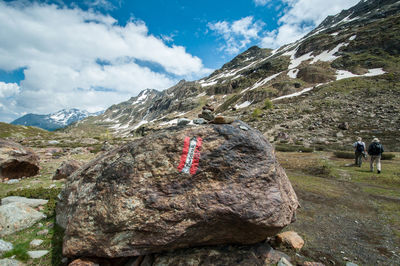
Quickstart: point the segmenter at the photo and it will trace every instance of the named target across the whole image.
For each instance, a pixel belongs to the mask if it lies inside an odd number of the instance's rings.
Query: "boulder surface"
[[[35,154],[33,150],[25,147],[17,143],[8,140],[0,139],[0,180],[5,178],[12,179],[34,176],[39,173],[39,157]]]
[[[53,176],[52,179],[55,180],[65,179],[66,178],[81,167],[83,165],[81,162],[74,160],[67,160],[69,161],[64,161],[56,171]]]
[[[249,244],[260,242],[273,235],[295,220],[295,212],[299,204],[294,191],[284,171],[275,158],[274,149],[260,132],[239,121],[229,124],[214,124],[191,127],[177,127],[159,132],[134,141],[101,155],[70,176],[60,196],[60,201],[57,206],[57,223],[66,228],[63,246],[63,255],[70,257],[81,256],[104,257],[122,257],[135,256],[186,247],[232,243]]]

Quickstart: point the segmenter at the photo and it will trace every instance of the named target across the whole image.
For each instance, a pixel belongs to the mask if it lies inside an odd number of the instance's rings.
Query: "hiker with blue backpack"
[[[381,161],[380,163],[382,153],[384,152],[383,145],[380,143],[378,138],[374,138],[371,144],[369,145],[368,149],[368,153],[370,156],[370,171],[373,172],[374,170],[374,161],[376,161],[376,163],[377,173],[380,174],[381,172]]]
[[[366,153],[366,146],[364,142],[362,142],[362,138],[361,137],[357,137],[357,143],[356,141],[353,145],[355,152],[355,165],[358,165],[356,166],[361,167],[362,162],[362,158],[365,157]]]

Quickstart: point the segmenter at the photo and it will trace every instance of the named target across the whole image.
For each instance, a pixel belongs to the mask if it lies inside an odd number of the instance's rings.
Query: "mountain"
[[[51,131],[67,126],[73,123],[83,119],[89,116],[93,116],[101,114],[102,112],[95,113],[91,113],[77,109],[73,108],[71,109],[64,109],[54,113],[45,115],[31,114],[27,114],[11,122],[11,124],[16,125],[33,126],[37,127]]]
[[[219,114],[233,116],[249,123],[263,132],[271,142],[309,146],[322,145],[343,148],[353,141],[355,136],[361,136],[369,140],[374,136],[381,138],[384,143],[393,143],[389,149],[400,149],[400,145],[396,141],[400,136],[400,118],[392,114],[399,114],[400,84],[400,1],[388,0],[363,0],[353,7],[334,16],[329,16],[316,28],[300,40],[275,50],[252,47],[215,71],[209,76],[197,81],[181,81],[174,86],[161,92],[148,89],[127,101],[110,107],[101,115],[83,120],[68,129],[72,130],[93,127],[112,130],[117,136],[134,136],[139,128],[144,127],[151,131],[176,124],[177,119],[184,117],[191,119],[196,118],[206,103],[214,107]]]

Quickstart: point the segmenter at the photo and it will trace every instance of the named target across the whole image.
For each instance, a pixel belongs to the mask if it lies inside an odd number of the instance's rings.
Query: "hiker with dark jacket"
[[[355,153],[355,165],[361,167],[362,162],[362,158],[366,155],[366,146],[364,142],[362,142],[362,138],[361,137],[357,137],[357,143],[356,141],[353,145]]]
[[[368,153],[370,156],[370,171],[373,172],[374,170],[374,161],[376,161],[376,163],[377,173],[380,174],[381,172],[381,161],[380,163],[382,153],[384,152],[383,145],[379,143],[379,142],[378,138],[374,138],[372,142],[369,146],[368,149]]]

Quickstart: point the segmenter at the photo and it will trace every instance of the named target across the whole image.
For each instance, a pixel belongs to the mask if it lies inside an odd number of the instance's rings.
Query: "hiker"
[[[362,138],[360,137],[358,137],[356,142],[353,145],[355,153],[355,165],[358,165],[356,166],[361,167],[362,162],[362,158],[366,155],[366,146],[364,142],[362,142]]]
[[[368,149],[368,153],[370,156],[370,171],[372,172],[374,171],[374,167],[373,165],[375,160],[376,162],[377,173],[380,174],[381,172],[381,161],[380,163],[381,158],[381,154],[384,152],[383,145],[379,143],[379,139],[378,138],[374,138],[372,142],[369,146]]]

